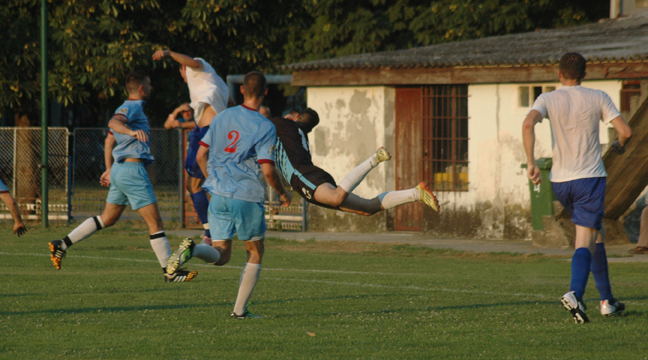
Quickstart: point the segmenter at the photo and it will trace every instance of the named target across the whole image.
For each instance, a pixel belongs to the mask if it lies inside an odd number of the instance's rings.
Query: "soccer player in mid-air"
[[[539,96],[523,122],[523,141],[527,157],[528,177],[536,186],[542,182],[534,155],[535,136],[534,127],[546,117],[550,120],[553,148],[553,163],[550,174],[553,192],[564,207],[571,215],[576,228],[575,249],[571,264],[571,278],[570,291],[563,295],[561,301],[564,307],[570,311],[576,323],[589,322],[583,298],[590,271],[593,275],[600,294],[600,311],[602,315],[609,316],[621,313],[626,306],[614,298],[611,290],[604,239],[605,233],[602,221],[604,214],[604,200],[607,174],[602,161],[599,134],[599,120],[612,125],[618,132],[618,140],[613,143],[612,150],[622,153],[632,134],[630,129],[608,95],[602,91],[581,87],[581,81],[585,77],[586,61],[582,55],[575,53],[567,53],[560,59],[558,76],[563,88]]]
[[[330,174],[313,164],[309,147],[308,133],[319,124],[319,115],[313,110],[308,108],[301,112],[293,111],[284,118],[280,117],[274,117],[270,119],[274,124],[277,132],[277,164],[280,171],[293,188],[307,201],[315,205],[327,208],[369,216],[386,209],[413,202],[419,201],[439,212],[439,205],[436,198],[423,182],[414,188],[405,190],[385,192],[372,199],[364,199],[352,193],[355,188],[361,183],[367,174],[381,162],[392,159],[390,154],[382,147],[361,164],[349,173],[338,185]]]
[[[27,230],[23,221],[17,204],[13,196],[9,193],[8,189],[0,179],[0,200],[5,203],[12,215],[14,221],[13,232],[19,237],[24,234]]]
[[[225,110],[214,118],[207,133],[201,141],[197,156],[197,160],[206,178],[205,187],[211,194],[209,209],[209,222],[212,226],[213,245],[201,244],[196,245],[191,239],[185,239],[169,260],[167,271],[172,272],[191,258],[196,257],[214,265],[224,265],[229,261],[232,247],[232,238],[236,232],[238,239],[244,241],[247,252],[247,261],[240,278],[238,296],[231,316],[237,319],[256,318],[247,309],[247,303],[259,277],[264,249],[264,240],[266,228],[264,205],[264,187],[258,179],[259,168],[268,182],[280,195],[280,200],[283,206],[288,206],[291,201],[291,194],[281,185],[280,175],[274,164],[274,152],[276,133],[273,124],[258,112],[259,106],[267,92],[265,76],[257,71],[246,74],[241,91],[244,96],[244,101],[242,105]]]
[[[126,76],[126,87],[130,98],[118,108],[108,125],[112,131],[105,140],[106,148],[106,170],[100,180],[103,185],[110,185],[103,213],[99,216],[88,218],[62,240],[54,240],[49,243],[52,262],[57,269],[61,269],[61,261],[70,247],[96,232],[117,222],[126,206],[130,204],[133,210],[137,210],[149,227],[150,242],[162,268],[165,282],[178,282],[191,281],[198,273],[194,271],[177,270],[172,272],[166,272],[166,265],[171,254],[170,246],[165,234],[153,188],[145,168],[154,160],[150,150],[150,127],[144,109],[145,100],[149,98],[152,89],[149,76],[142,72],[136,71]]]
[[[207,213],[209,201],[205,191],[202,187],[205,179],[196,161],[196,153],[199,147],[199,142],[206,133],[213,118],[229,106],[235,106],[234,101],[231,97],[227,85],[208,62],[201,58],[195,58],[169,50],[158,50],[153,55],[153,60],[160,60],[166,58],[171,58],[180,64],[180,74],[188,86],[191,100],[190,106],[193,108],[196,125],[192,132],[185,162],[185,168],[189,176],[187,183],[187,187],[197,214],[205,230],[203,241],[208,244],[211,242],[211,234],[209,228]],[[175,114],[171,114],[168,118],[175,118]]]

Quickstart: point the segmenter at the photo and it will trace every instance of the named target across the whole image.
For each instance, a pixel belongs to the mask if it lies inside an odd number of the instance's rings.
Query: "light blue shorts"
[[[158,202],[153,192],[153,188],[143,163],[139,162],[123,162],[114,164],[111,171],[109,193],[105,202],[116,205],[131,205],[132,210],[137,210],[143,207]]]
[[[239,240],[250,240],[255,241],[263,239],[267,228],[265,220],[265,210],[263,204],[245,201],[221,196],[216,194],[212,194],[209,207],[208,215],[208,219],[211,235],[213,240],[222,240],[231,239],[237,232]]]
[[[9,192],[7,187],[6,187],[2,181],[1,179],[0,181],[0,193],[2,193]]]

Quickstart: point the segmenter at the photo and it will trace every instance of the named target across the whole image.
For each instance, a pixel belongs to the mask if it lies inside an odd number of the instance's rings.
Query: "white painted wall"
[[[312,87],[307,89],[307,105],[319,113],[320,123],[309,136],[313,163],[330,173],[338,183],[352,170],[374,153],[378,147],[383,146],[393,149],[393,134],[394,130],[393,113],[393,88],[381,87]],[[391,172],[388,164],[382,164],[371,172],[354,192],[358,196],[372,199],[388,187],[393,188],[393,174],[388,179],[386,175]]]

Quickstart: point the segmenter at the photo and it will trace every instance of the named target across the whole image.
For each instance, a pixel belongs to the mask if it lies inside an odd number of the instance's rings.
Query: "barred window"
[[[424,180],[431,185],[434,191],[468,191],[468,85],[435,85],[423,87],[423,172]]]

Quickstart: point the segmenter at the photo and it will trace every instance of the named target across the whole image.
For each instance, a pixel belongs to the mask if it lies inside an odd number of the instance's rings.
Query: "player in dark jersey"
[[[277,138],[276,149],[276,162],[280,171],[284,177],[291,185],[306,201],[319,206],[368,216],[383,210],[415,201],[420,201],[439,212],[439,205],[435,196],[422,182],[414,188],[405,190],[385,192],[372,199],[364,199],[352,193],[355,188],[360,184],[367,174],[381,162],[389,160],[391,156],[382,146],[370,157],[352,171],[337,185],[333,177],[327,172],[313,164],[309,146],[308,134],[319,122],[319,115],[313,110],[308,108],[300,113],[295,111],[289,114],[285,118],[275,117],[270,119],[276,127]]]

